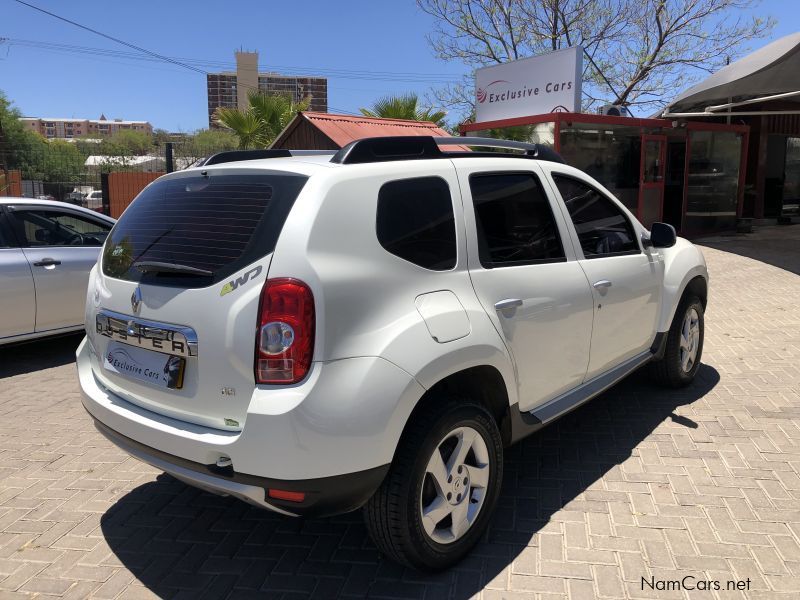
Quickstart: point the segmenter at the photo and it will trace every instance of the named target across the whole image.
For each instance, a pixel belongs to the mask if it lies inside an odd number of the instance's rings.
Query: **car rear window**
[[[105,275],[124,280],[148,282],[186,287],[201,287],[214,284],[248,264],[273,251],[284,222],[307,177],[293,174],[271,172],[263,175],[218,175],[185,177],[157,181],[145,188],[124,213],[111,232],[103,252],[102,270]],[[209,275],[144,272],[135,266],[143,263],[159,263],[207,271]]]

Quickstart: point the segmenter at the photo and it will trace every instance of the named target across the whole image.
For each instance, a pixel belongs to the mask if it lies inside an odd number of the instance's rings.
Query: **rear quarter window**
[[[382,186],[379,193],[376,220],[376,232],[378,240],[385,250],[402,259],[429,270],[441,271],[453,269],[456,265],[457,251],[455,224],[450,188],[444,180],[438,177],[422,177],[388,182]]]
[[[156,279],[158,283],[179,285],[185,287],[200,287],[216,283],[248,264],[272,252],[284,223],[300,191],[308,178],[304,176],[272,172],[264,175],[219,175],[186,177],[156,181],[145,189],[125,212],[112,230],[104,249],[102,267],[104,275],[125,280],[138,281]],[[173,264],[208,271],[211,275],[183,275],[141,272],[135,265],[139,262],[153,262]]]

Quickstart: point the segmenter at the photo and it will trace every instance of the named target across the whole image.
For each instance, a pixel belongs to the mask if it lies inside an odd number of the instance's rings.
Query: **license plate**
[[[185,366],[185,358],[152,351],[111,341],[104,354],[103,366],[106,370],[117,373],[125,377],[150,384],[156,387],[170,389],[182,389]]]

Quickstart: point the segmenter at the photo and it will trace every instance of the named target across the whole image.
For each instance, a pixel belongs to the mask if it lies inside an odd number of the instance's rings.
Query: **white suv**
[[[215,156],[199,167],[163,176],[143,191],[114,226],[89,283],[86,312],[87,337],[78,349],[78,369],[84,404],[102,433],[130,454],[195,486],[291,516],[328,515],[364,508],[366,523],[379,550],[404,564],[427,570],[443,569],[463,557],[485,531],[498,497],[503,473],[503,449],[578,406],[648,362],[658,380],[674,387],[690,383],[701,357],[708,274],[702,254],[668,225],[656,223],[649,232],[605,188],[543,146],[476,138],[458,138],[461,145],[503,148],[505,152],[452,151],[454,138],[400,137],[358,140],[332,156],[273,151]]]

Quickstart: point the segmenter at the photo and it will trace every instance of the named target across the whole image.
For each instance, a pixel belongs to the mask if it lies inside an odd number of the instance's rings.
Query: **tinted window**
[[[553,178],[575,226],[585,258],[592,258],[617,254],[639,253],[639,246],[631,223],[617,206],[608,198],[590,186],[572,178],[553,174]]]
[[[112,231],[103,253],[103,273],[113,277],[135,281],[152,278],[158,279],[159,283],[195,287],[209,285],[221,280],[245,265],[271,252],[295,199],[307,180],[304,176],[274,173],[261,175],[213,175],[209,177],[197,176],[160,180],[145,188],[124,213]],[[138,262],[158,262],[210,271],[210,276],[181,276],[151,272],[145,275],[134,265]]]
[[[11,232],[7,229],[5,221],[5,216],[2,211],[2,207],[0,207],[0,248],[5,248],[12,247],[11,238]]]
[[[11,213],[19,228],[27,245],[31,247],[54,246],[100,246],[105,240],[111,228],[109,224],[70,212],[56,210],[36,209],[17,209]]]
[[[486,268],[501,266],[565,260],[565,256],[549,201],[543,192],[537,178],[533,174],[500,173],[470,176],[470,183],[476,219],[480,262]]]
[[[379,193],[376,221],[376,230],[378,241],[389,252],[416,265],[433,270],[447,270],[455,267],[457,254],[454,214],[449,186],[443,179],[436,177],[424,177],[390,182],[382,186]]]

